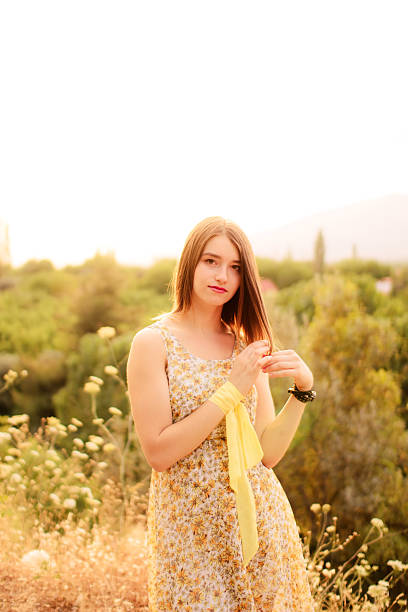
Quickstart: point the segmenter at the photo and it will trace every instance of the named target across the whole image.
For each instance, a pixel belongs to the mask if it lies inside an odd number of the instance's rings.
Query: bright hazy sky
[[[0,218],[10,226],[12,264],[16,266],[31,258],[49,258],[58,266],[80,263],[99,252],[114,251],[119,262],[147,265],[161,256],[178,256],[188,232],[201,218],[216,214],[235,220],[248,234],[279,226],[313,213],[395,193],[408,194],[407,1],[248,1],[107,1],[74,0],[26,1],[4,0],[0,6],[0,122]]]

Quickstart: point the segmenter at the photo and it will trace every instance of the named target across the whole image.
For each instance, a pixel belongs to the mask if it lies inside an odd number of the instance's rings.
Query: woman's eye
[[[211,258],[209,258],[205,259],[206,264],[207,262],[211,264],[212,263],[216,263],[215,260]],[[240,271],[240,265],[234,265],[232,266],[236,271]]]

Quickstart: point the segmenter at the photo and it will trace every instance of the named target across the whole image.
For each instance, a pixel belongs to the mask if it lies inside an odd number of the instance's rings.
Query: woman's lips
[[[226,293],[226,290],[222,288],[218,288],[214,286],[209,286],[211,289],[218,293]]]

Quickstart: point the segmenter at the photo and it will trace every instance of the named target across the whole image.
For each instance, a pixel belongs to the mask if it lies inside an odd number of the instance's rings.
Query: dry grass
[[[147,556],[146,537],[147,479],[132,484],[126,480],[126,464],[138,458],[130,454],[132,423],[130,409],[125,416],[115,407],[109,407],[111,417],[105,422],[97,415],[96,396],[104,380],[91,375],[83,390],[91,395],[93,422],[101,435],[90,435],[84,441],[78,437],[83,423],[74,417],[68,427],[54,417],[48,417],[34,435],[28,430],[29,415],[0,416],[0,612],[74,611],[79,612],[124,612],[148,609],[147,594]],[[357,531],[341,540],[337,528],[337,516],[330,518],[331,505],[315,503],[309,507],[315,516],[315,526],[304,535],[304,554],[313,597],[320,612],[384,612],[407,609],[407,598],[401,590],[392,602],[390,593],[408,572],[408,565],[394,559],[387,562],[386,572],[381,579],[377,578],[378,566],[368,562],[366,555],[369,548],[387,535],[388,528],[380,518],[373,517],[362,542],[357,542]],[[38,560],[29,566],[23,556],[35,550],[43,551],[44,561]],[[73,435],[72,452],[68,455],[59,448],[59,440]],[[125,387],[114,366],[106,366],[105,372]],[[3,378],[7,381],[0,394],[12,384],[17,374],[11,370]],[[105,327],[100,337],[110,338],[115,330]],[[122,431],[123,441],[118,440],[109,429],[108,424],[115,431]],[[117,465],[117,475],[108,476],[105,470]],[[336,562],[338,551],[347,552],[345,560]]]
[[[5,612],[64,611],[87,612],[147,610],[147,575],[144,525],[140,524],[130,529],[122,537],[96,526],[88,533],[80,526],[75,527],[69,520],[65,523],[66,532],[63,536],[57,531],[42,533],[40,528],[23,537],[19,530],[10,529],[7,521],[1,516],[0,521],[0,611]],[[21,560],[26,551],[40,549],[49,553],[50,561],[41,567],[30,567]]]
[[[128,612],[136,610],[148,611],[147,590],[147,553],[145,516],[132,513],[131,506],[125,527],[120,534],[118,527],[118,509],[113,502],[120,488],[109,482],[105,489],[102,503],[98,510],[99,523],[89,527],[88,518],[79,520],[75,513],[69,512],[68,516],[51,528],[26,506],[3,507],[4,497],[0,494],[0,612],[70,611],[81,612]],[[366,544],[359,545],[343,568],[334,569],[326,560],[328,553],[348,546],[354,539],[354,533],[341,543],[336,534],[334,524],[326,526],[329,507],[313,504],[313,509],[320,523],[319,545],[312,556],[308,542],[310,530],[304,541],[304,552],[317,610],[328,612],[348,611],[357,612],[379,612],[406,609],[406,601],[401,594],[392,606],[387,591],[395,581],[392,569],[386,581],[379,581],[378,585],[370,588],[380,592],[375,602],[372,592],[371,602],[361,592],[361,576],[368,575],[376,568],[366,561],[364,552],[370,544],[384,537],[385,528],[380,519],[375,518]],[[48,558],[42,562],[36,561],[31,567],[23,558],[27,552],[39,550]],[[408,567],[397,561],[393,561],[393,565],[402,565],[404,572]],[[331,544],[324,540],[332,538]]]

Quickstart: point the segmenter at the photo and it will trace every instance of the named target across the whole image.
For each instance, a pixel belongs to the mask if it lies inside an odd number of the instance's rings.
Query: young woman
[[[302,416],[306,401],[313,399],[313,374],[295,350],[276,350],[260,289],[260,281],[253,250],[244,232],[234,223],[221,217],[208,217],[196,225],[188,236],[173,277],[173,309],[134,335],[127,366],[127,380],[134,422],[143,452],[152,469],[147,518],[149,609],[153,611],[276,612],[310,612],[314,610],[298,531],[290,503],[272,468],[281,460],[290,444]],[[289,377],[295,382],[288,400],[276,418],[268,378]]]

